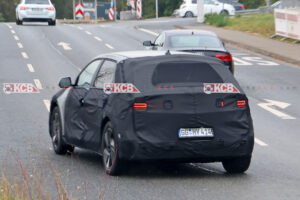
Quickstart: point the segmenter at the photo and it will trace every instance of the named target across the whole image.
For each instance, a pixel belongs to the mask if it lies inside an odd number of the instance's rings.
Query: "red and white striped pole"
[[[137,0],[137,6],[136,15],[137,19],[141,19],[142,17],[142,0]]]

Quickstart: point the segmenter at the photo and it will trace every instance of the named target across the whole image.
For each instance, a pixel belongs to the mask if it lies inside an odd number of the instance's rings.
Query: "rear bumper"
[[[23,20],[21,21],[28,22],[44,22],[55,21],[55,19],[49,18],[23,18]]]
[[[254,136],[253,131],[246,136],[241,137],[238,139],[231,142],[226,141],[226,139],[220,139],[216,138],[212,140],[200,141],[202,140],[180,140],[176,142],[170,143],[149,143],[133,141],[127,140],[119,141],[119,154],[121,159],[128,160],[144,160],[142,161],[153,160],[175,161],[182,162],[216,162],[236,157],[251,156],[253,150],[254,142]]]
[[[55,12],[51,13],[35,15],[26,14],[25,12],[20,12],[18,18],[20,19],[18,20],[25,21],[34,21],[43,22],[51,20],[53,21],[56,20],[56,16]]]

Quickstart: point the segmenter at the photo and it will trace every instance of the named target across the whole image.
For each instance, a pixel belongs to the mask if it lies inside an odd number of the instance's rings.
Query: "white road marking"
[[[255,138],[255,143],[261,146],[268,146],[268,144],[266,144],[266,143],[262,141],[257,138]]]
[[[102,39],[96,36],[94,38],[99,41],[102,41]]]
[[[11,33],[13,34],[17,33],[13,30],[11,30]]]
[[[158,36],[159,34],[149,30],[142,28],[137,29],[146,33],[150,34],[154,36]]]
[[[239,66],[249,66],[254,65],[241,59],[236,57],[233,57],[234,63],[234,65]]]
[[[50,100],[43,100],[44,104],[45,104],[46,108],[48,111],[49,113],[50,111]]]
[[[277,101],[266,99],[264,100],[268,103],[259,103],[258,106],[259,106],[275,115],[281,118],[282,119],[297,119],[289,115],[275,109],[270,106],[276,106],[282,109],[284,109],[291,105],[290,104],[283,102]]]
[[[11,27],[9,24],[5,24],[9,27],[8,28],[12,29],[12,25]]]
[[[83,30],[83,28],[79,26],[80,27],[76,27],[80,30]]]
[[[18,46],[21,50],[23,47],[22,43],[17,43]]]
[[[111,25],[100,25],[101,28],[111,27]]]
[[[56,45],[61,46],[62,46],[64,50],[69,51],[67,50],[72,50],[72,47],[71,49],[70,44],[63,42],[61,42]]]
[[[113,49],[115,48],[111,46],[112,45],[106,44],[105,44],[108,48]]]
[[[40,83],[39,79],[34,79],[34,82],[36,86],[39,90],[42,90],[43,88],[41,82]]]
[[[28,59],[29,58],[27,54],[25,53],[27,52],[21,52],[22,55],[24,59]]]
[[[19,41],[19,37],[15,35],[14,34],[14,39],[18,41]]]
[[[91,35],[93,34],[88,31],[85,31],[86,34]]]
[[[27,64],[27,66],[30,72],[35,72],[35,71],[32,65],[31,64]]]
[[[258,65],[269,66],[277,66],[280,64],[270,61],[266,60],[262,60],[264,59],[260,57],[242,57],[243,59],[249,61],[257,63]]]

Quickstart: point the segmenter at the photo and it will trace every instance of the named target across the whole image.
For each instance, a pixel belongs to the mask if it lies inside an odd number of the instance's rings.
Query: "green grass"
[[[205,22],[208,24],[220,27],[224,27],[230,29],[257,34],[263,36],[268,37],[272,36],[275,32],[274,18],[273,14],[254,14],[256,15],[242,16],[236,16],[233,18],[220,15],[210,15],[206,16],[206,18]],[[223,23],[221,23],[222,21],[223,19]]]

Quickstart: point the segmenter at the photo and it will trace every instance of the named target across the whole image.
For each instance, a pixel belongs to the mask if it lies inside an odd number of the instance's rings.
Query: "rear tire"
[[[220,14],[223,15],[228,16],[229,14],[230,13],[226,10],[222,10]]]
[[[122,172],[122,167],[124,167],[124,161],[119,160],[118,146],[116,138],[111,122],[107,122],[103,129],[102,148],[102,159],[103,165],[105,169],[106,174],[113,176],[120,175]]]
[[[56,20],[52,21],[51,19],[48,23],[49,26],[55,26],[56,24]]]
[[[194,17],[193,13],[190,11],[189,11],[185,13],[185,17],[190,18]]]
[[[16,19],[16,24],[18,25],[22,25],[23,23],[24,22],[18,19]]]
[[[249,167],[251,162],[251,156],[247,156],[249,157],[242,157],[226,160],[222,161],[223,166],[226,171],[231,174],[236,174],[243,173],[248,170]]]
[[[50,118],[50,133],[52,141],[53,148],[56,154],[63,155],[64,155],[67,153],[71,153],[74,151],[74,147],[65,143],[63,140],[62,135],[62,126],[61,122],[60,113],[58,107],[55,107],[52,112]]]

